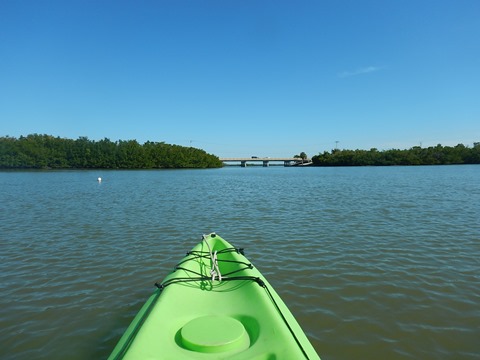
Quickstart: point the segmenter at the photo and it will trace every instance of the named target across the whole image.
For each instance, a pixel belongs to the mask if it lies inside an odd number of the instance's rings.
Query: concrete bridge
[[[248,162],[262,162],[264,167],[268,167],[271,162],[283,162],[285,166],[304,166],[309,165],[312,163],[310,159],[306,159],[304,160],[300,158],[286,158],[278,157],[280,158],[260,157],[251,157],[249,158],[220,158],[220,162],[221,161],[225,163],[230,162],[239,162],[241,167],[246,167]]]

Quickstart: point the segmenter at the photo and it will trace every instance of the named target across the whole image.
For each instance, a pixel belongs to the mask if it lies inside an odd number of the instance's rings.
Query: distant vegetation
[[[400,150],[396,149],[380,151],[374,148],[370,150],[341,150],[335,149],[330,152],[325,151],[324,153],[312,157],[313,165],[320,166],[378,166],[401,165],[438,165],[461,164],[480,164],[480,143],[476,142],[472,148],[460,144],[453,147],[438,145],[434,147],[425,148],[417,146],[407,150]]]
[[[90,140],[86,137],[81,137],[75,140],[46,135],[33,134],[19,138],[9,137],[0,137],[0,169],[137,169],[186,168],[212,168],[224,166],[218,157],[196,148],[167,144],[163,142],[147,142],[142,145],[135,140],[121,140],[113,142],[106,138],[99,141]],[[401,150],[395,149],[380,151],[374,148],[367,150],[343,150],[335,149],[312,157],[313,166],[378,166],[401,165],[436,165],[459,164],[480,164],[480,143],[476,141],[471,148],[461,144],[452,147],[439,145],[432,147],[425,148],[417,146],[407,150]],[[303,152],[294,156],[305,160],[308,156]]]
[[[45,135],[34,134],[17,138],[11,137],[0,137],[0,169],[91,169],[95,168],[112,169],[148,169],[171,168],[205,168],[222,167],[222,163],[216,156],[208,154],[202,150],[190,147],[166,144],[162,142],[147,142],[142,145],[135,140],[119,141],[113,142],[106,138],[99,141],[90,140],[86,137],[81,137],[75,140]]]
[[[301,160],[306,160],[308,157],[306,153],[304,152],[302,152],[298,155],[294,155],[294,158],[303,159]]]

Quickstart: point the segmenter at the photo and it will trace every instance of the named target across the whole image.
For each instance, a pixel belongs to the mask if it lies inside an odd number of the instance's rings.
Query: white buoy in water
[[[101,177],[98,177],[97,181],[100,183],[101,183],[102,179]]]

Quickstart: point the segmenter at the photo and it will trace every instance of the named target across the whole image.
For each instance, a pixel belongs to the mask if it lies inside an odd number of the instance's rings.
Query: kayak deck
[[[113,351],[109,359],[260,359],[319,359],[319,357],[289,310],[261,273],[244,257],[243,250],[232,247],[229,243],[216,234],[211,234],[206,236],[176,267],[160,284],[156,284],[158,288],[141,309]]]

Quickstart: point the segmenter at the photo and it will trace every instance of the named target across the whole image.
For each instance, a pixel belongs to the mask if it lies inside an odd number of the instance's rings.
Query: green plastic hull
[[[177,266],[175,271],[168,275],[138,313],[120,340],[108,360],[121,359],[249,359],[262,360],[285,359],[320,359],[290,311],[261,273],[242,255],[240,249],[235,249],[226,241],[216,234],[210,234],[203,239]]]

